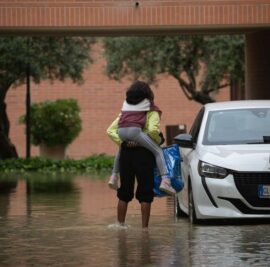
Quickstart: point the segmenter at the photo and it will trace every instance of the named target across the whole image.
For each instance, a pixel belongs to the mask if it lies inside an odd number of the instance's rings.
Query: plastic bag
[[[178,144],[174,144],[169,146],[162,148],[167,168],[168,172],[168,177],[170,178],[172,187],[176,190],[177,193],[181,191],[183,189],[184,185],[181,175],[181,159]],[[155,168],[154,173],[154,193],[156,197],[168,196],[166,195],[169,195],[162,191],[161,192],[159,188],[161,181],[161,177],[157,169],[158,168]]]

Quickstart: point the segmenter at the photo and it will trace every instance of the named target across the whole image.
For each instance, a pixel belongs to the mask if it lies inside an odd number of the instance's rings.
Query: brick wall
[[[177,30],[181,29],[185,31],[191,31],[195,26],[196,30],[215,28],[213,29],[230,29],[252,27],[260,27],[269,26],[270,20],[270,1],[264,0],[216,0],[212,1],[206,0],[142,0],[140,1],[128,0],[33,0],[0,0],[0,24],[1,32],[8,31],[29,32],[30,30],[39,32],[46,31],[53,32],[57,31],[72,32],[102,33],[124,32],[129,33],[133,30],[148,29],[148,31]],[[140,5],[135,7],[136,2]]]
[[[84,74],[85,81],[83,85],[77,85],[68,80],[62,83],[57,81],[52,84],[47,81],[37,84],[31,83],[32,102],[39,102],[50,99],[67,98],[74,98],[78,100],[81,108],[81,115],[83,122],[83,129],[79,136],[68,148],[68,156],[75,158],[80,158],[97,153],[101,153],[114,154],[117,148],[106,136],[106,129],[112,121],[118,114],[124,98],[126,89],[130,83],[129,79],[119,82],[111,80],[104,74],[105,62],[102,56],[102,47],[98,45],[94,46],[93,54],[95,61]],[[193,101],[187,100],[177,83],[174,79],[166,75],[159,75],[156,86],[151,86],[155,94],[156,102],[163,112],[162,121],[162,129],[165,134],[165,125],[186,124],[189,130],[192,121],[196,113],[200,109],[201,105]],[[25,156],[25,133],[24,126],[18,124],[18,120],[19,116],[25,113],[25,85],[19,87],[10,89],[7,96],[8,114],[11,124],[10,136],[12,141],[16,146],[20,156]],[[222,90],[217,97],[218,100],[224,100],[229,98],[229,88]],[[37,147],[32,146],[32,155],[37,155],[39,152]]]

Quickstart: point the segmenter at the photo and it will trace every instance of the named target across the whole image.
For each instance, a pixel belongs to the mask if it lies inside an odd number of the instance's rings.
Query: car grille
[[[255,207],[269,207],[270,209],[270,198],[259,198],[258,193],[258,186],[261,185],[270,185],[270,172],[255,172],[249,173],[237,172],[233,172],[234,179],[237,189],[249,204]]]

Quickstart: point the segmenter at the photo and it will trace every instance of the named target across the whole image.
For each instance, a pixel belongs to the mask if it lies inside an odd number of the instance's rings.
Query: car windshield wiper
[[[248,142],[245,144],[265,144],[265,142],[263,141],[256,141],[252,142]]]
[[[245,144],[270,144],[270,136],[263,136],[263,140],[261,141],[248,142]]]

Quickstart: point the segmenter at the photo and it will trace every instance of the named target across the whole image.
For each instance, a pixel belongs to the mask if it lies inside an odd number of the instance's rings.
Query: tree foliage
[[[8,137],[9,133],[9,123],[6,111],[5,97],[8,91],[12,86],[16,86],[25,82],[26,76],[26,69],[30,66],[31,77],[34,82],[37,83],[44,79],[57,80],[63,80],[66,78],[70,78],[75,82],[81,83],[83,79],[82,74],[84,69],[92,60],[89,52],[90,44],[94,41],[89,38],[71,37],[1,37],[0,40],[0,122],[0,158],[14,157],[14,153],[11,152],[11,144]]]
[[[134,79],[140,78],[148,82],[154,82],[157,75],[163,73],[167,73],[176,79],[187,98],[203,104],[215,101],[212,93],[230,84],[231,80],[237,80],[244,81],[244,37],[232,35],[226,36],[202,36],[204,35],[191,36],[183,35],[185,36],[163,37],[126,37],[108,38],[104,39],[105,49],[105,57],[107,61],[107,65],[106,70],[109,77],[116,79],[120,79],[125,76],[130,76]]]

